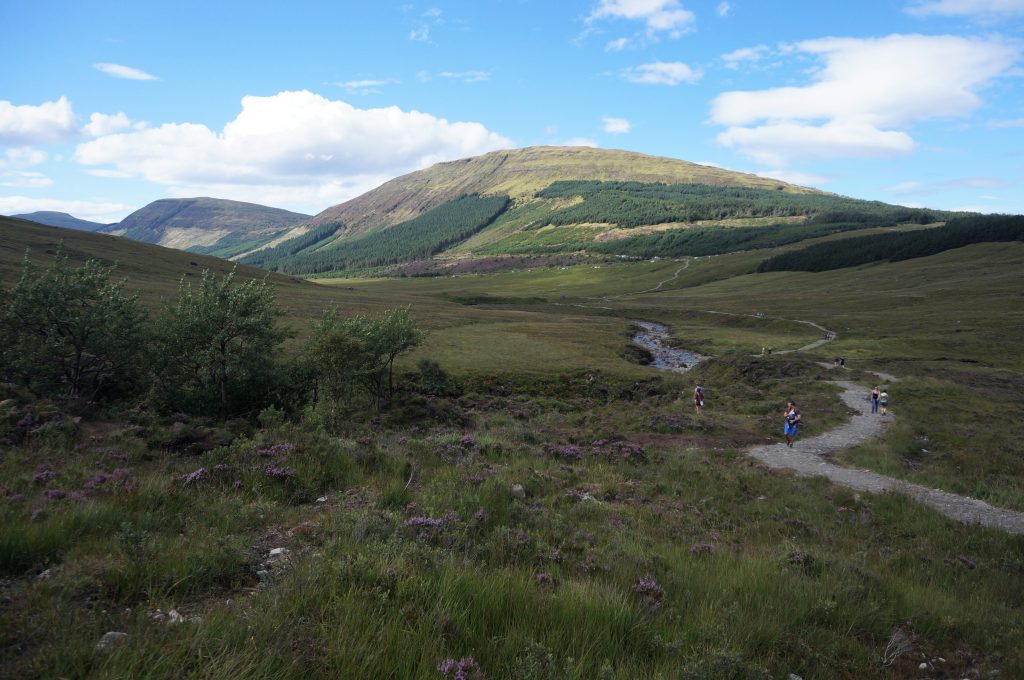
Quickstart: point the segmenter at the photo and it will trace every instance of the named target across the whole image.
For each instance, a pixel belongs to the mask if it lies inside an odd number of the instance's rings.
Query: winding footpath
[[[823,456],[841,451],[864,442],[881,434],[894,417],[861,412],[865,402],[866,389],[849,381],[832,381],[844,390],[841,396],[844,403],[856,412],[848,423],[816,437],[798,440],[791,449],[783,443],[747,449],[746,453],[772,468],[790,470],[804,476],[824,476],[833,482],[850,488],[874,493],[895,492],[906,494],[951,518],[966,523],[1001,529],[1011,534],[1024,535],[1024,513],[995,507],[982,501],[896,479],[873,472],[840,466],[827,461]]]
[[[773,469],[789,470],[803,476],[824,476],[834,483],[858,490],[874,493],[896,492],[905,494],[957,521],[999,529],[1015,535],[1024,535],[1024,513],[996,507],[983,501],[920,485],[866,470],[844,467],[831,462],[824,457],[863,443],[880,435],[894,418],[892,414],[884,416],[863,412],[867,389],[847,380],[831,381],[843,389],[841,399],[854,414],[849,422],[816,437],[797,440],[792,449],[783,443],[750,448],[745,453]],[[822,345],[837,337],[834,333],[813,322],[800,321],[825,332],[824,338],[793,351],[805,351]],[[663,327],[644,326],[649,335],[668,331]],[[889,374],[873,372],[883,379],[896,382],[896,377]],[[663,370],[672,370],[672,366],[658,366]],[[822,367],[832,368],[831,364],[821,362]]]

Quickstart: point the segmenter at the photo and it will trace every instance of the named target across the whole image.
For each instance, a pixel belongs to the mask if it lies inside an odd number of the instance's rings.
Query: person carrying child
[[[801,417],[800,413],[795,402],[789,400],[784,413],[784,433],[788,447],[792,448],[795,441],[798,435]]]

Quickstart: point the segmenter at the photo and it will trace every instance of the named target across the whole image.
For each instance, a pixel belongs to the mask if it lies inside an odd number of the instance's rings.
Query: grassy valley
[[[809,438],[847,420],[827,365],[839,354],[867,394],[875,369],[900,378],[888,386],[896,418],[883,437],[840,454],[840,461],[1022,510],[1022,433],[1021,243],[977,243],[925,257],[824,271],[756,273],[760,263],[811,244],[841,243],[850,234],[811,232],[807,241],[708,256],[646,261],[612,260],[453,277],[301,280],[238,266],[239,279],[268,280],[294,337],[281,345],[281,359],[298,357],[325,307],[370,318],[406,305],[426,339],[396,360],[396,396],[386,408],[353,401],[340,419],[317,406],[274,403],[260,413],[222,417],[144,409],[112,402],[78,417],[57,401],[5,385],[4,421],[19,438],[0,455],[0,670],[11,677],[451,677],[456,667],[487,677],[917,677],[921,662],[950,678],[1024,674],[1022,537],[954,522],[899,494],[873,495],[768,470],[741,454],[744,448],[780,439],[778,414],[787,398],[801,403]],[[93,256],[120,263],[117,273],[154,313],[174,300],[182,277],[198,284],[203,268],[224,275],[232,263],[136,242],[3,220],[0,277],[10,291],[26,248],[44,265],[61,242],[74,263]],[[666,323],[675,343],[710,357],[684,376],[639,366],[629,344],[636,318]],[[784,355],[821,337],[806,319],[838,333],[837,339],[814,350]],[[694,414],[689,395],[698,381],[709,395],[704,415]],[[120,646],[97,652],[96,643],[109,630],[129,634]],[[894,229],[869,225],[859,235],[885,235]]]

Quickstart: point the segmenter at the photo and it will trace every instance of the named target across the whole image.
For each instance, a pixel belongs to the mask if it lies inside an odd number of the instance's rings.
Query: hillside
[[[256,204],[229,200],[202,197],[183,199],[163,199],[155,201],[132,213],[121,222],[102,230],[107,233],[124,236],[135,240],[225,257],[250,249],[274,237],[289,227],[310,218],[306,215]]]
[[[85,231],[97,231],[102,230],[110,225],[103,223],[93,222],[77,218],[67,213],[51,211],[37,211],[32,213],[13,215],[11,217],[32,221],[40,224],[70,229],[75,229]]]
[[[495,152],[471,158],[442,163],[392,180],[369,192],[349,201],[322,211],[308,222],[313,226],[342,221],[348,233],[353,235],[378,226],[406,221],[442,204],[466,194],[507,195],[514,200],[531,198],[535,193],[560,180],[594,180],[708,184],[720,186],[754,187],[807,193],[813,190],[749,174],[739,173],[671,158],[650,156],[633,152],[582,147],[529,147]]]
[[[622,151],[582,148],[539,147],[501,152],[438,165],[393,180],[353,200],[327,210],[263,248],[243,255],[241,261],[274,270],[298,274],[349,272],[397,273],[385,268],[410,264],[521,255],[583,254],[604,258],[620,255],[638,257],[716,254],[749,247],[766,247],[868,226],[944,221],[948,214],[849,198],[755,176],[675,160]],[[502,210],[482,220],[462,209],[474,204],[469,198],[505,200]]]

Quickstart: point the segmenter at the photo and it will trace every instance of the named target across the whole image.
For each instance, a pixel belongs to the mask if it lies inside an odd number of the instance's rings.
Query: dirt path
[[[897,492],[906,494],[951,518],[965,523],[997,528],[1012,534],[1024,535],[1024,513],[995,507],[982,501],[892,478],[873,472],[844,467],[829,462],[821,457],[862,443],[881,434],[894,417],[862,412],[865,402],[865,388],[848,381],[833,381],[843,388],[842,399],[847,406],[857,412],[848,423],[816,437],[798,440],[792,449],[782,443],[748,449],[746,453],[773,468],[791,470],[803,476],[823,475],[833,482],[851,488],[874,493]]]

